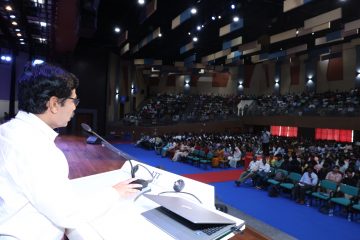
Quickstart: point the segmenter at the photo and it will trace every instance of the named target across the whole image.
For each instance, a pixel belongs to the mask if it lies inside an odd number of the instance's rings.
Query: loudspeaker
[[[86,139],[86,143],[89,144],[100,144],[101,140],[94,136],[90,136]]]

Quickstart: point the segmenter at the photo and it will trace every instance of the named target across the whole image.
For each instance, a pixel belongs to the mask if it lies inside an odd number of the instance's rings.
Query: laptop
[[[183,198],[158,195],[143,194],[144,196],[160,205],[160,207],[155,208],[142,213],[142,214],[146,219],[171,236],[175,239],[213,240],[220,239],[232,232],[236,231],[243,226],[236,226],[236,222],[217,213]]]

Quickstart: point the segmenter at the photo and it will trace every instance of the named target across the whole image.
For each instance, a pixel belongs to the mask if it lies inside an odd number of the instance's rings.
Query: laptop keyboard
[[[219,225],[221,226],[216,226],[202,229],[201,231],[210,236],[211,235],[225,227],[227,225]]]

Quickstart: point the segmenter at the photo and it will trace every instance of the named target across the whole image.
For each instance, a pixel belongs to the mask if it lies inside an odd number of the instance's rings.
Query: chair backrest
[[[201,150],[199,150],[198,156],[201,157],[205,157],[206,156],[205,151]]]
[[[282,173],[284,177],[288,176],[289,172],[287,170],[281,169],[276,169],[275,173],[276,171],[276,173],[281,172],[282,172]]]
[[[192,153],[192,154],[196,156],[197,155],[199,154],[199,150],[195,149],[194,149]]]
[[[206,154],[208,155],[206,156],[208,159],[212,159],[214,157],[214,153],[210,151]]]
[[[321,179],[320,186],[321,188],[333,191],[336,191],[338,187],[338,184],[335,182],[327,179],[323,179],[322,181]]]
[[[295,183],[300,181],[300,180],[302,176],[301,174],[294,172],[290,172],[288,176],[288,180],[289,179],[293,182]]]
[[[340,184],[340,191],[344,193],[345,194],[353,196],[358,196],[359,194],[359,188],[352,186],[344,184]]]

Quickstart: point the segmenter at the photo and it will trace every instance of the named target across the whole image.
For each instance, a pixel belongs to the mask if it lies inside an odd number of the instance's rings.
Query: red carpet
[[[236,180],[239,177],[243,170],[241,169],[236,169],[234,170],[228,170],[216,172],[212,172],[195,174],[184,174],[183,176],[199,181],[205,183],[219,182],[232,181]]]

